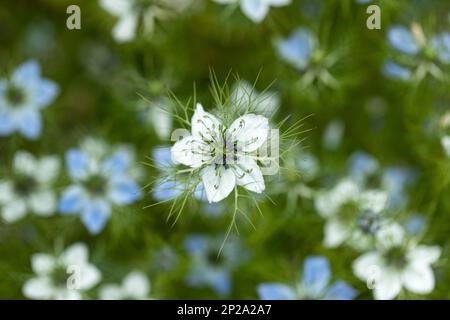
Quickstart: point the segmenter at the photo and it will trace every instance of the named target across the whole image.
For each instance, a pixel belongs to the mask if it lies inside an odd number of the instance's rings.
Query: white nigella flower
[[[144,273],[137,271],[132,271],[125,277],[120,285],[113,284],[109,284],[102,286],[99,292],[99,298],[103,300],[121,300],[130,299],[134,300],[147,299],[150,292],[150,283],[148,279]]]
[[[156,19],[167,19],[175,13],[185,11],[191,4],[191,0],[105,0],[100,0],[100,6],[105,10],[114,16],[118,17],[118,21],[112,31],[113,38],[120,43],[132,41],[136,36],[139,20],[142,18],[144,33],[153,33]]]
[[[380,212],[385,208],[387,200],[387,193],[377,190],[369,190],[361,191],[357,183],[349,179],[344,179],[337,184],[333,189],[323,192],[316,196],[315,201],[315,206],[319,214],[327,220],[324,229],[325,237],[324,242],[325,246],[331,248],[336,247],[347,241],[353,246],[357,248],[363,248],[369,245],[372,237],[378,230],[380,223]]]
[[[92,288],[100,282],[101,278],[101,273],[95,266],[89,263],[88,258],[88,249],[86,245],[82,243],[77,243],[72,245],[59,255],[54,255],[43,253],[34,254],[31,258],[32,269],[36,276],[26,281],[22,289],[24,296],[31,299],[40,299],[77,300],[83,298],[83,293]]]
[[[17,68],[9,79],[0,78],[0,136],[7,136],[16,131],[20,132],[25,138],[33,140],[40,136],[42,129],[42,121],[40,111],[44,108],[51,104],[59,93],[59,87],[55,82],[41,77],[41,72],[39,64],[33,59],[22,64]]]
[[[291,0],[212,0],[221,4],[239,4],[242,11],[245,15],[255,23],[259,23],[265,18],[268,13],[271,6],[275,7],[279,7],[289,5],[291,2]]]
[[[0,179],[0,196],[1,216],[5,222],[10,223],[14,222],[24,217],[29,211],[41,216],[51,216],[56,210],[57,199],[51,186],[59,173],[60,163],[56,157],[48,156],[37,159],[30,153],[22,151],[16,152],[13,162],[12,176],[7,179]]]
[[[227,129],[221,121],[213,115],[205,111],[198,103],[191,121],[191,135],[183,138],[175,143],[171,150],[173,163],[186,165],[200,172],[207,198],[209,202],[219,202],[228,196],[233,190],[238,185],[257,193],[262,193],[265,188],[263,176],[257,162],[258,160],[257,151],[267,140],[269,132],[269,126],[268,119],[262,116],[254,114],[247,114],[237,118]]]
[[[353,262],[353,271],[356,276],[364,281],[373,282],[374,292],[375,299],[386,300],[395,298],[400,292],[403,287],[412,292],[418,294],[429,294],[434,288],[435,284],[435,280],[431,265],[439,259],[442,250],[437,246],[431,246],[419,245],[411,241],[406,241],[404,231],[397,223],[386,226],[379,231],[377,235],[377,246],[376,250],[365,253]]]

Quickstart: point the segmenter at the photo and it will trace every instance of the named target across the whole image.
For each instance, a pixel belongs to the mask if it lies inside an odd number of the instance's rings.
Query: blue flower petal
[[[152,157],[157,167],[165,167],[169,166],[173,164],[171,156],[171,148],[167,146],[161,146],[163,147],[158,147],[153,149],[152,152]]]
[[[134,202],[142,196],[142,192],[139,186],[136,182],[129,178],[125,177],[121,177],[112,179],[110,184],[109,197],[114,203],[118,205],[122,205],[129,204]]]
[[[425,219],[422,215],[416,214],[412,216],[405,222],[405,228],[409,234],[413,235],[417,235],[424,230],[424,229],[426,225],[426,221]]]
[[[213,276],[210,277],[209,281],[213,289],[217,294],[221,296],[225,296],[229,294],[231,290],[231,280],[229,275],[226,271],[222,270],[219,271],[215,272],[214,271]]]
[[[309,29],[301,28],[295,31],[291,36],[284,40],[279,41],[275,44],[279,53],[282,58],[296,67],[296,68],[303,69],[308,65],[312,50],[314,49],[314,39]]]
[[[164,201],[172,199],[179,195],[181,193],[182,189],[177,182],[173,181],[164,181],[162,182],[158,182],[155,187],[152,194],[153,194],[154,199],[160,201]]]
[[[0,136],[7,136],[11,134],[14,130],[15,129],[14,122],[12,115],[8,112],[0,111]]]
[[[397,50],[407,54],[413,55],[418,53],[420,49],[411,32],[406,27],[402,26],[395,26],[390,28],[388,32],[388,40],[391,46]]]
[[[129,168],[131,164],[132,158],[130,152],[124,149],[120,149],[113,153],[110,157],[106,158],[102,165],[102,169],[109,173],[116,174],[125,173]]]
[[[312,256],[314,257],[309,257],[305,260],[303,274],[303,288],[305,292],[308,297],[318,297],[323,293],[327,286],[330,280],[331,274],[327,257],[317,256]]]
[[[89,160],[89,156],[82,151],[78,149],[70,149],[66,154],[65,159],[69,174],[72,178],[77,179],[84,178],[88,173]]]
[[[371,175],[372,175],[378,170],[379,166],[378,160],[366,152],[358,151],[351,155],[349,162],[349,169],[351,174],[358,182],[362,182]]]
[[[450,33],[446,32],[444,32],[437,36],[431,40],[431,44],[436,51],[436,53],[438,57],[441,62],[446,64],[450,64]]]
[[[278,283],[263,283],[258,286],[257,291],[260,299],[265,300],[292,300],[296,299],[296,295],[294,290],[290,287],[286,285]]]
[[[82,187],[74,185],[67,188],[63,193],[59,201],[58,209],[60,213],[65,214],[73,214],[81,211],[84,206],[86,202],[86,195]]]
[[[355,298],[355,297],[358,293],[355,289],[346,283],[342,281],[336,281],[329,289],[325,295],[324,298],[326,300],[351,300]]]
[[[31,95],[32,103],[35,103],[37,108],[45,107],[52,103],[56,97],[59,93],[59,87],[54,81],[43,79],[39,79],[41,80],[35,82],[32,86],[31,91]]]
[[[12,76],[12,82],[17,85],[21,85],[26,86],[31,83],[34,83],[40,79],[40,68],[39,63],[35,60],[29,60],[19,66],[14,72]]]
[[[387,61],[383,66],[383,72],[387,77],[396,79],[405,80],[403,81],[409,80],[412,78],[412,74],[411,70],[402,66],[391,61]]]
[[[26,110],[17,115],[15,120],[16,122],[17,128],[22,135],[28,139],[33,140],[37,139],[40,135],[42,128],[42,124],[41,117],[39,112],[35,110]]]
[[[184,242],[185,249],[190,253],[197,253],[205,251],[207,248],[207,240],[204,236],[198,235],[189,235]]]
[[[86,203],[85,207],[84,207],[81,215],[81,219],[83,223],[91,234],[95,235],[101,232],[109,218],[111,213],[111,208],[110,204],[103,200],[93,200],[93,201]]]

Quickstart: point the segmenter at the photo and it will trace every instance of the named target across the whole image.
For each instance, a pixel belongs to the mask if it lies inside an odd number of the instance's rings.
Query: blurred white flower
[[[50,299],[67,300],[75,300],[82,299],[84,293],[99,283],[101,279],[101,273],[95,266],[89,263],[88,258],[89,253],[86,245],[82,243],[77,243],[72,245],[59,255],[54,255],[43,253],[39,253],[32,255],[31,259],[32,269],[36,276],[26,281],[22,289],[23,295],[28,298],[33,299],[41,299],[46,300]]]
[[[352,266],[354,274],[363,281],[374,281],[373,290],[375,299],[380,300],[387,300],[395,298],[403,288],[417,294],[428,294],[434,289],[435,283],[435,279],[431,265],[439,259],[442,250],[437,246],[431,246],[419,245],[411,241],[407,242],[405,238],[405,232],[398,224],[394,223],[382,228],[378,233],[376,239],[376,250],[368,252],[364,254],[354,261]],[[371,272],[375,267],[378,271],[375,277]]]
[[[325,247],[333,248],[341,245],[346,241],[355,248],[362,249],[370,245],[371,239],[378,229],[380,221],[380,212],[385,208],[387,201],[387,194],[379,190],[361,190],[357,183],[350,179],[345,179],[341,181],[329,191],[323,191],[316,196],[315,201],[315,206],[319,214],[327,220],[324,229],[325,238],[324,243]]]
[[[257,162],[256,152],[267,140],[269,132],[269,126],[268,119],[262,116],[254,114],[246,114],[238,118],[227,128],[213,115],[204,111],[202,105],[198,104],[191,122],[192,127],[190,135],[176,142],[171,150],[173,163],[185,165],[195,169],[200,169],[200,175],[202,179],[208,202],[218,202],[226,198],[238,184],[251,192],[262,193],[265,188],[263,176]]]
[[[114,284],[108,284],[101,287],[99,293],[99,298],[103,300],[122,300],[129,299],[134,300],[147,299],[150,292],[150,283],[148,279],[144,273],[137,271],[132,271],[125,277],[120,285]]]
[[[291,0],[212,0],[215,2],[222,4],[239,4],[242,11],[244,15],[245,15],[251,20],[255,23],[259,23],[265,18],[269,11],[271,6],[274,7],[279,7],[289,5],[291,2]]]
[[[341,143],[343,135],[344,135],[345,127],[344,123],[340,120],[338,119],[334,119],[336,120],[331,121],[326,127],[323,134],[322,141],[324,148],[328,150],[334,150],[338,149]]]
[[[280,99],[279,95],[275,92],[269,91],[265,91],[259,94],[249,82],[244,80],[240,80],[234,84],[231,95],[231,105],[233,106],[243,113],[254,113],[263,115],[269,118],[273,116],[279,108],[280,104]]]
[[[112,31],[113,38],[118,42],[121,43],[132,41],[136,36],[139,21],[142,19],[144,33],[149,34],[153,33],[156,20],[163,20],[171,17],[175,14],[185,11],[191,4],[192,0],[155,0],[147,3],[137,0],[100,0],[100,5],[104,10],[119,18]]]
[[[60,163],[59,159],[53,156],[48,156],[37,159],[30,153],[23,151],[17,151],[14,157],[11,177],[0,179],[0,194],[1,216],[5,222],[10,223],[14,222],[24,217],[28,212],[32,212],[40,216],[50,216],[55,212],[57,205],[57,198],[53,189],[53,183],[56,179],[59,173],[60,167]]]

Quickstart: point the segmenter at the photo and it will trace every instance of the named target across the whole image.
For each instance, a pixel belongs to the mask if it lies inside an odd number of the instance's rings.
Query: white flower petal
[[[352,264],[353,273],[361,280],[366,281],[372,274],[374,268],[378,268],[380,271],[383,266],[383,262],[381,257],[378,252],[373,251],[364,254],[356,259]]]
[[[198,168],[211,159],[212,148],[203,142],[203,141],[192,136],[188,136],[176,142],[171,149],[172,161],[177,164],[183,164],[194,168]]]
[[[254,22],[257,23],[261,22],[265,17],[267,14],[269,10],[269,4],[264,2],[265,1],[257,0],[241,0],[241,9],[244,14],[250,19]]]
[[[5,204],[9,202],[14,199],[13,187],[12,183],[9,181],[1,180],[0,183],[0,204]]]
[[[236,119],[227,131],[227,137],[232,141],[237,143],[237,150],[245,152],[251,152],[255,151],[263,145],[266,141],[268,137],[269,131],[269,123],[267,118],[259,115],[252,114],[248,114],[243,116]]]
[[[5,205],[2,210],[2,216],[5,221],[5,222],[10,223],[16,222],[25,216],[27,212],[27,208],[26,207],[25,202],[19,199],[14,199],[14,200]]]
[[[94,265],[90,264],[85,264],[81,266],[80,265],[81,270],[80,289],[83,290],[88,290],[90,289],[99,283],[101,279],[102,278],[101,273]]]
[[[34,156],[31,154],[27,152],[23,151],[17,151],[14,157],[13,164],[13,169],[16,173],[25,175],[29,175],[33,176],[36,171],[37,167],[37,162]]]
[[[111,284],[109,285],[105,285],[100,289],[99,294],[99,298],[102,300],[119,300],[123,298],[123,296],[122,289],[117,285]]]
[[[213,141],[222,142],[221,134],[221,130],[223,130],[223,127],[220,121],[213,115],[207,112],[205,112],[201,104],[197,103],[195,112],[191,120],[191,127],[192,136],[198,139],[206,142]]]
[[[86,245],[82,243],[76,243],[67,248],[62,255],[62,260],[64,264],[68,266],[71,265],[76,265],[81,266],[86,264],[88,260],[89,253],[88,249]]]
[[[56,265],[55,257],[49,254],[38,253],[32,255],[31,260],[32,270],[38,275],[47,275],[51,273],[55,267]]]
[[[399,224],[395,223],[391,223],[382,227],[376,234],[377,243],[381,245],[386,249],[396,246],[400,246],[403,242],[405,237],[405,233],[403,229]]]
[[[25,283],[22,289],[22,292],[25,297],[32,299],[48,299],[52,298],[54,290],[53,289],[52,283],[50,279],[46,277],[39,277],[37,278],[33,278],[25,282]]]
[[[233,167],[234,172],[236,176],[236,183],[241,186],[249,190],[257,193],[261,193],[265,190],[265,186],[263,177],[262,173],[255,160],[248,157],[239,157],[236,163]]]
[[[428,294],[433,290],[435,285],[435,281],[433,273],[431,267],[424,265],[418,266],[420,265],[411,265],[404,270],[402,276],[403,283],[406,288],[412,292],[420,294]]]
[[[146,275],[141,272],[135,271],[127,275],[123,282],[123,288],[127,296],[136,299],[140,299],[144,298],[149,294],[150,290],[150,284]]]
[[[133,2],[129,0],[100,0],[100,6],[105,10],[113,15],[117,16],[121,16],[130,12],[132,7]]]
[[[441,254],[441,249],[437,246],[431,246],[419,245],[408,252],[408,260],[415,264],[429,265],[437,261],[439,258]]]
[[[324,236],[325,234],[324,243],[325,247],[329,248],[333,248],[337,247],[343,243],[351,234],[351,230],[350,226],[346,225],[343,223],[336,219],[331,219],[325,224],[324,231]]]
[[[390,300],[396,297],[400,293],[401,289],[401,276],[398,272],[388,269],[382,269],[378,278],[375,284],[374,293],[374,298],[377,300]]]
[[[28,201],[31,210],[38,215],[43,216],[49,216],[55,213],[57,204],[57,200],[55,195],[52,191],[46,190],[43,190],[36,192],[31,195]]]
[[[386,192],[375,190],[370,190],[362,193],[359,201],[360,203],[360,208],[363,210],[371,210],[375,212],[379,212],[383,210],[386,206],[388,198],[388,196]]]
[[[138,18],[137,14],[133,12],[127,14],[120,17],[119,20],[113,28],[112,32],[113,36],[116,41],[121,43],[130,41],[134,39],[136,31],[137,26]]]
[[[46,183],[51,182],[55,180],[59,172],[60,168],[60,162],[58,158],[53,156],[46,156],[41,159],[37,164],[36,173],[35,171],[34,176],[39,182]]]
[[[218,165],[211,165],[202,170],[201,174],[204,186],[209,203],[214,202],[218,202],[224,199],[231,193],[235,186],[236,182],[235,176],[233,170],[229,168],[225,170],[224,166]]]

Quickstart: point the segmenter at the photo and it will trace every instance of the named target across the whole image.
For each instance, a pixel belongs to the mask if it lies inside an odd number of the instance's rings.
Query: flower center
[[[350,201],[341,206],[341,209],[339,213],[339,218],[341,221],[349,223],[354,224],[355,220],[358,216],[360,210],[357,204],[354,201]]]
[[[213,250],[209,250],[207,253],[206,257],[209,264],[213,266],[217,266],[221,265],[223,261],[222,255],[221,253],[218,257],[217,251]]]
[[[373,212],[369,210],[365,210],[358,218],[357,223],[358,228],[365,234],[374,235],[379,228],[379,217]]]
[[[20,176],[18,176],[14,183],[14,188],[15,192],[21,196],[28,196],[35,189],[37,185],[36,180],[32,177],[24,175]]]
[[[53,271],[51,275],[51,277],[53,280],[55,285],[59,287],[63,287],[67,286],[67,281],[69,277],[69,275],[66,270],[63,266],[57,266]]]
[[[388,265],[397,269],[403,269],[406,265],[408,261],[407,260],[406,256],[405,251],[402,247],[398,246],[397,246],[390,249],[386,252],[384,256],[385,260]]]
[[[22,89],[15,86],[8,86],[7,90],[6,91],[6,97],[12,106],[16,107],[22,105],[25,100],[25,94],[23,90]]]
[[[85,184],[86,188],[93,194],[98,195],[104,194],[106,190],[106,184],[107,182],[106,178],[100,175],[94,175],[87,180]]]

